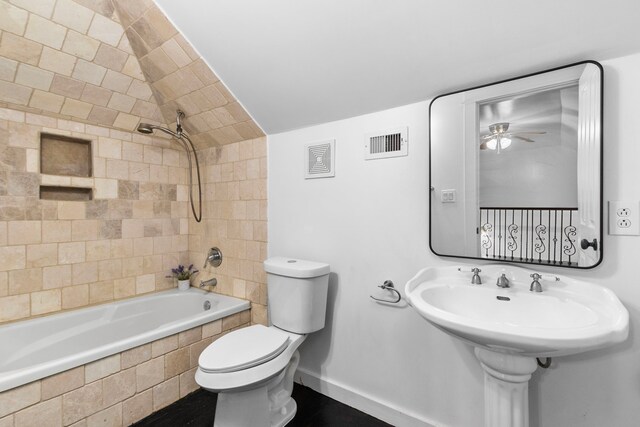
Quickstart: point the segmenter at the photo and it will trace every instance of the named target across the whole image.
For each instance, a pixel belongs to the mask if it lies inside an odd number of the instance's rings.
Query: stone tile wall
[[[110,0],[1,0],[0,5],[0,104],[13,108],[106,126],[133,131],[140,120],[159,123],[164,121],[151,89],[147,83]]]
[[[219,268],[209,267],[202,272],[197,281],[216,277],[219,283],[212,291],[250,300],[252,304],[252,322],[267,325],[267,297],[266,276],[262,263],[267,257],[267,156],[266,137],[262,137],[200,151],[199,156],[204,162],[203,175],[204,189],[203,222],[198,224],[190,217],[189,230],[189,259],[199,267],[203,265],[208,249],[213,246],[219,247],[223,254],[223,262]]]
[[[169,140],[13,110],[0,108],[0,323],[22,319],[114,300],[173,287],[174,281],[164,277],[172,266],[188,262],[188,209],[187,162],[185,152]],[[43,132],[74,136],[92,141],[93,176],[88,178],[39,174],[39,133]],[[94,200],[84,202],[39,200],[40,184],[85,187],[94,189]]]
[[[152,89],[166,123],[174,124],[176,108],[186,112],[186,127],[196,145],[201,149],[255,138],[265,135],[262,131],[200,56],[165,16],[155,3],[149,0],[136,1],[124,0],[114,0],[114,4],[133,50],[139,59],[141,68]]]
[[[200,149],[263,136],[262,131],[200,56],[151,0],[32,0],[0,0],[0,106],[7,107],[131,131],[135,130],[139,122],[168,123],[173,127],[178,107],[186,113],[185,128]]]
[[[220,268],[205,268],[194,282],[216,277],[219,283],[212,291],[250,300],[253,308],[252,323],[267,324],[267,300],[266,277],[262,264],[267,255],[266,137],[200,151],[203,185],[203,222],[197,224],[191,216],[188,200],[186,154],[169,140],[131,133],[7,109],[0,109],[0,323],[72,309],[174,287],[174,280],[164,278],[171,267],[181,263],[193,263],[200,268],[210,247],[219,246],[225,258]],[[93,176],[89,178],[47,175],[39,174],[39,135],[41,131],[93,140]],[[94,188],[94,200],[85,202],[39,200],[38,193],[39,184],[88,187]]]
[[[248,325],[250,315],[248,310],[214,322],[182,332],[34,382],[0,393],[0,427],[19,427],[34,426],[61,427],[128,426],[199,388],[194,379],[200,353],[212,342],[231,330]]]

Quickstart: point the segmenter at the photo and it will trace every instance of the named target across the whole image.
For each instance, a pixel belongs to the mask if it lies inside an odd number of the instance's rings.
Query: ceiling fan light
[[[512,142],[511,138],[503,137],[500,139],[500,145],[501,149],[504,149],[510,146]]]
[[[497,140],[496,138],[492,138],[486,142],[486,147],[491,150],[495,150],[497,147]]]

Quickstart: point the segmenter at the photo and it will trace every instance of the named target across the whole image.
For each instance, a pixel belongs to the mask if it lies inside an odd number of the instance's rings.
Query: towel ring
[[[390,280],[386,280],[383,284],[378,286],[380,288],[386,290],[388,290],[394,293],[397,299],[391,300],[377,298],[371,295],[369,296],[374,300],[380,302],[396,304],[397,303],[402,299],[402,297],[400,293],[394,286],[393,282]]]

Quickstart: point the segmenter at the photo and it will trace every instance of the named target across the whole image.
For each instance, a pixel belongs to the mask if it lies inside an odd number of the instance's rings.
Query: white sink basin
[[[555,281],[555,276],[546,275],[542,281],[543,293],[529,292],[532,271],[518,267],[499,265],[484,265],[480,274],[483,285],[471,285],[472,272],[459,272],[457,267],[427,268],[422,270],[405,285],[406,299],[424,318],[442,330],[475,346],[499,352],[531,357],[553,357],[579,353],[612,345],[624,341],[628,334],[628,312],[613,292],[606,288],[586,282],[561,276],[559,281]],[[495,281],[504,271],[511,282],[511,288],[498,288]]]

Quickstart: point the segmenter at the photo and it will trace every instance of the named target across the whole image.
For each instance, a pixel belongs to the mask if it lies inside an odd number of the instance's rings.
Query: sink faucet
[[[471,280],[472,285],[473,284],[478,284],[476,285],[482,284],[482,281],[480,275],[479,277],[479,272],[481,272],[482,271],[478,268],[474,268],[470,271],[474,274]]]
[[[500,277],[497,280],[497,281],[496,285],[501,288],[509,288],[510,286],[510,282],[508,278],[506,277],[506,273],[502,273]]]

